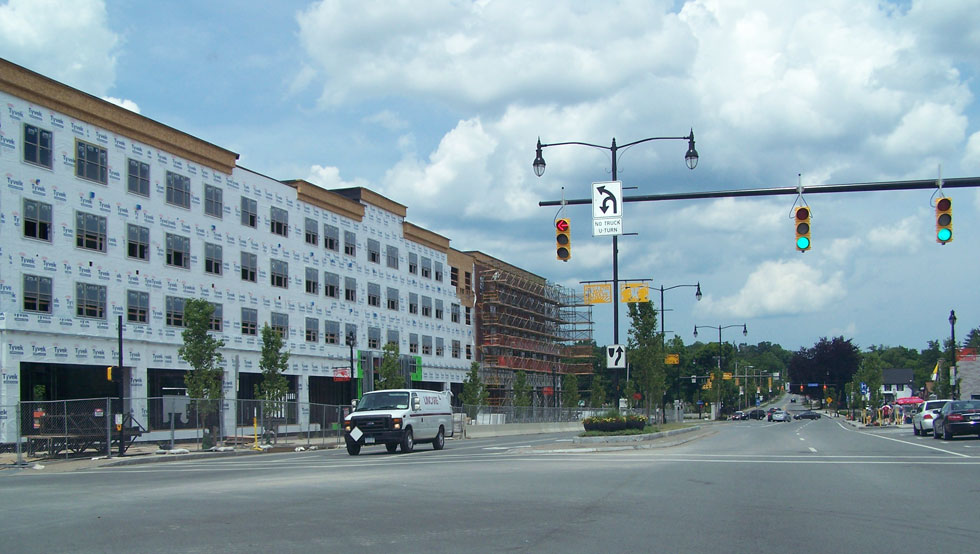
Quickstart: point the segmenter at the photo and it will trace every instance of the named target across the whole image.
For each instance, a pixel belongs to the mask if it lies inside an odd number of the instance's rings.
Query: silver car
[[[792,418],[788,412],[782,410],[778,410],[772,413],[772,421],[774,422],[779,421],[790,422]]]
[[[936,416],[946,403],[951,401],[947,399],[941,400],[929,400],[920,404],[913,416],[912,422],[914,435],[925,435],[933,431],[933,424]]]

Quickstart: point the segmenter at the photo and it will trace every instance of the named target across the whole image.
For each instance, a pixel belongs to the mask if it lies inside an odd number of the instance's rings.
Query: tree
[[[576,408],[580,399],[580,396],[578,388],[578,379],[576,374],[570,373],[562,376],[562,406],[566,408]]]
[[[863,354],[858,370],[853,376],[849,389],[853,391],[857,391],[857,395],[860,396],[860,384],[864,383],[867,387],[869,399],[868,404],[872,409],[876,409],[880,406],[882,399],[881,389],[883,380],[882,373],[882,363],[879,353],[874,351]]]
[[[379,390],[393,389],[405,387],[405,379],[399,364],[399,348],[397,343],[389,342],[383,348],[383,355],[381,364],[378,374],[378,381],[377,385]]]
[[[479,363],[474,360],[471,364],[471,369],[464,382],[461,397],[461,401],[471,419],[475,417],[480,407],[487,405],[489,397],[489,392],[484,385],[479,375]]]
[[[590,395],[589,406],[593,408],[601,408],[605,402],[605,384],[600,374],[594,374],[592,381],[592,385],[590,391]]]
[[[514,391],[513,404],[516,407],[527,407],[531,406],[531,386],[527,381],[527,377],[525,371],[517,371],[515,375],[513,387]]]
[[[642,303],[629,303],[628,312],[631,324],[628,341],[628,358],[633,369],[632,378],[636,380],[637,390],[644,396],[647,417],[650,416],[652,403],[660,403],[663,399],[666,382],[663,359],[662,338],[657,331],[658,324],[657,313],[650,301]]]
[[[255,398],[263,401],[263,410],[267,417],[274,417],[273,414],[280,414],[283,410],[283,403],[288,392],[288,381],[283,374],[288,367],[289,352],[283,352],[284,340],[281,334],[265,323],[261,332],[261,354],[259,365],[262,372],[262,381],[255,385]]]
[[[834,390],[843,390],[844,384],[851,380],[861,363],[861,352],[849,339],[845,340],[842,336],[829,340],[825,337],[821,338],[811,349],[802,349],[794,355],[789,364],[789,373],[792,383],[825,383],[829,386],[833,386]],[[881,363],[880,355],[876,360]]]
[[[182,334],[183,343],[178,350],[178,355],[190,365],[191,369],[185,376],[188,396],[196,400],[195,407],[204,420],[205,432],[201,448],[207,449],[214,445],[214,438],[218,433],[218,422],[216,416],[219,401],[223,398],[223,357],[220,350],[225,344],[223,340],[216,338],[209,333],[214,309],[211,303],[203,299],[190,299],[185,302],[184,309],[185,328]]]

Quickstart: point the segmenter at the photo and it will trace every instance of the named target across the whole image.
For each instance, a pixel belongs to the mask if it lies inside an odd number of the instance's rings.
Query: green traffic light
[[[810,247],[810,240],[807,236],[802,236],[797,238],[796,245],[798,249],[804,250]]]
[[[951,230],[947,228],[943,228],[938,230],[937,235],[937,239],[943,242],[947,242],[951,240]]]

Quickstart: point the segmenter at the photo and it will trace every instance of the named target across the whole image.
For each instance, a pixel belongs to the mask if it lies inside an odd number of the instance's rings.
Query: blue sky
[[[685,141],[655,141],[622,151],[617,168],[627,195],[788,186],[805,185],[937,178],[980,176],[980,111],[977,100],[980,41],[980,12],[971,1],[924,2],[701,0],[696,1],[550,2],[505,1],[447,2],[317,2],[279,1],[145,2],[133,0],[11,0],[0,3],[0,56],[72,86],[129,107],[153,119],[239,153],[241,166],[280,179],[304,178],[327,188],[364,185],[408,206],[408,220],[451,238],[454,248],[483,250],[566,286],[611,277],[611,240],[591,235],[589,206],[567,207],[573,230],[572,261],[555,261],[552,224],[556,209],[537,206],[540,200],[589,197],[592,182],[610,179],[609,153],[578,146],[546,148],[547,172],[538,179],[531,170],[535,141],[629,142],[652,136],[682,136],[693,127],[701,162],[693,172],[684,167]],[[953,188],[955,241],[942,247],[933,241],[932,191],[804,196],[813,213],[813,249],[803,255],[793,250],[792,196],[626,204],[623,227],[634,235],[620,239],[620,275],[669,286],[700,281],[705,297],[696,303],[691,288],[666,292],[667,328],[692,343],[694,325],[748,324],[749,335],[726,329],[724,341],[775,342],[793,350],[839,334],[861,346],[902,345],[917,348],[949,334],[948,313],[956,309],[958,337],[980,324],[980,223],[980,191]],[[612,343],[611,306],[594,308],[597,343]]]

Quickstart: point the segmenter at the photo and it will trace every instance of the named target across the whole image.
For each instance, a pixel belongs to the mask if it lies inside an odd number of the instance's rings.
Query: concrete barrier
[[[545,422],[543,423],[527,423],[484,425],[464,425],[463,438],[480,438],[550,433],[571,432],[584,432],[584,428],[581,422]]]

